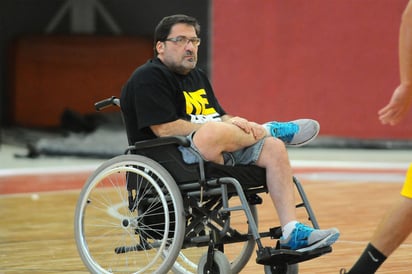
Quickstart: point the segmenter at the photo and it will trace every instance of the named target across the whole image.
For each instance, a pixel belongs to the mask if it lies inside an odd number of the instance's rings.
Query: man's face
[[[197,58],[198,46],[196,42],[197,37],[195,29],[193,26],[186,24],[180,23],[172,26],[170,33],[167,38],[168,40],[162,42],[158,41],[156,45],[158,53],[158,58],[168,67],[173,71],[180,74],[188,74],[191,70],[195,68],[197,62]]]

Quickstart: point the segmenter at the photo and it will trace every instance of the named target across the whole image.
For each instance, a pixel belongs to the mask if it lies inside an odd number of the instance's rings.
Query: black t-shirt
[[[132,144],[137,141],[154,138],[156,137],[150,128],[150,126],[174,121],[178,119],[182,119],[196,123],[204,123],[208,121],[216,120],[220,121],[220,117],[226,113],[218,102],[208,79],[204,72],[196,68],[187,75],[183,75],[177,74],[168,69],[157,57],[149,61],[135,70],[124,86],[121,93],[121,107],[128,135],[129,143]]]

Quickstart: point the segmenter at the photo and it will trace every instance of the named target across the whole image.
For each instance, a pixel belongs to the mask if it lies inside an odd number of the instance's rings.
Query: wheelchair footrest
[[[333,247],[328,246],[326,247],[318,248],[313,250],[302,252],[286,249],[281,249],[269,247],[266,247],[261,250],[258,250],[257,253],[256,263],[264,265],[269,265],[273,266],[285,264],[295,264],[304,261],[312,259],[331,252]]]

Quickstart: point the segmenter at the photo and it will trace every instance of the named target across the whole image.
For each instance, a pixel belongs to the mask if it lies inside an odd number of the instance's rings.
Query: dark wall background
[[[9,54],[12,43],[17,38],[30,35],[44,35],[51,21],[65,3],[73,3],[86,0],[65,1],[61,0],[0,0],[0,125],[5,126],[10,125],[10,73]],[[201,36],[204,45],[199,50],[199,66],[209,72],[209,63],[208,40],[210,27],[208,26],[210,9],[209,0],[127,0],[100,0],[101,4],[114,20],[122,32],[116,35],[129,36],[152,37],[155,26],[162,17],[177,13],[182,13],[194,16],[199,20],[203,30]],[[94,29],[93,33],[85,33],[92,35],[110,36],[114,34],[103,16],[96,12]],[[70,13],[66,12],[50,35],[66,35],[75,34],[72,30]]]

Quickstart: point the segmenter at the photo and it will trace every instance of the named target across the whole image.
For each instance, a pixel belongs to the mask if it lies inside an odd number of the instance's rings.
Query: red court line
[[[0,176],[0,194],[32,193],[35,192],[60,191],[69,190],[80,190],[90,175],[94,171],[85,171],[83,170],[78,172],[53,172],[40,174],[36,173],[32,174],[16,174],[14,175]],[[384,169],[373,169],[367,168],[363,169],[355,168],[339,168],[305,167],[293,168],[294,174],[319,174],[327,172],[330,173],[340,173],[363,174],[398,174],[403,176],[407,170],[398,168]]]
[[[38,175],[40,174],[32,175],[15,175],[0,177],[0,194],[32,193],[33,192],[60,191],[68,190],[81,189],[91,172],[82,172],[78,173],[67,173],[55,174],[57,173]]]

